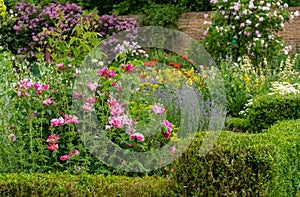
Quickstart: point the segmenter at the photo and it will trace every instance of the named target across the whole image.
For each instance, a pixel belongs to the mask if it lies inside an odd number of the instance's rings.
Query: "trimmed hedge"
[[[174,192],[179,193],[185,196],[294,196],[299,192],[300,174],[300,120],[282,122],[271,127],[266,133],[252,134],[228,132],[221,132],[216,145],[205,157],[198,157],[204,133],[198,134],[191,146],[181,157],[177,159],[174,169],[173,180],[178,184]]]
[[[0,196],[67,196],[77,197],[88,196],[105,196],[109,197],[116,196],[160,196],[173,196],[169,179],[158,177],[145,177],[141,178],[139,177],[131,178],[133,177],[115,176],[93,175],[84,174],[80,175],[71,175],[67,173],[37,174],[0,174]]]
[[[205,133],[198,133],[194,141],[185,153],[178,158],[173,164],[174,172],[171,177],[164,178],[160,177],[135,177],[92,175],[85,174],[77,175],[71,175],[67,173],[45,174],[0,174],[0,196],[295,196],[300,194],[300,120],[295,120],[291,121],[285,121],[274,125],[265,132],[254,134],[222,131],[214,148],[204,157],[199,157],[199,152]]]
[[[291,119],[300,119],[300,94],[290,94],[288,95],[266,95],[258,96],[253,99],[253,104],[249,108],[248,117],[250,125],[249,131],[254,132],[259,132],[264,129],[266,129],[270,126],[278,121],[282,120]]]

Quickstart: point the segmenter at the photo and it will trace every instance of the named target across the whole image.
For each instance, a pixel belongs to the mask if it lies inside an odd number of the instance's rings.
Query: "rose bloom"
[[[70,157],[67,153],[66,155],[60,156],[60,160],[63,161],[65,161],[69,159]]]

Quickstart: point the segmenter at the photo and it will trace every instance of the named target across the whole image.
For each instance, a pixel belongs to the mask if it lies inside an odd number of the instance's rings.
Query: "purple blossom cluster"
[[[89,17],[91,16],[86,17],[86,20],[88,20],[97,24],[95,31],[100,33],[103,37],[105,37],[113,35],[118,32],[136,28],[137,26],[138,28],[138,24],[136,20],[130,18],[126,19],[122,19],[118,18],[114,15],[108,16],[110,15],[104,15],[99,18],[101,19],[96,19],[96,17]]]
[[[83,11],[81,7],[74,3],[59,4],[53,3],[43,8],[26,2],[16,4],[15,8],[18,15],[13,28],[14,32],[22,42],[19,41],[15,49],[18,54],[26,54],[27,57],[34,57],[37,52],[37,47],[44,48],[44,44],[46,40],[52,32],[57,32],[63,35],[71,35],[73,29],[76,25],[81,24],[79,21],[89,22],[92,26],[88,31],[98,32],[102,37],[98,39],[104,39],[118,32],[123,31],[130,30],[138,27],[138,23],[133,19],[120,19],[113,15],[111,16],[106,15],[100,16],[94,14],[90,14],[86,16],[83,16]],[[127,34],[130,38],[134,37],[131,31]]]

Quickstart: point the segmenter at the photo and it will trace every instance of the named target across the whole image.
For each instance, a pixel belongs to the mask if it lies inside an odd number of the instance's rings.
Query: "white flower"
[[[295,17],[300,16],[298,9],[295,13],[294,11],[294,16],[297,16]]]
[[[247,24],[251,25],[252,23],[248,18],[246,21]]]

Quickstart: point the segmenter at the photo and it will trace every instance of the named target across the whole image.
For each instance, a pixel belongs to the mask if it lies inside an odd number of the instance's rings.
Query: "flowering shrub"
[[[270,60],[279,52],[285,50],[286,54],[290,47],[284,48],[286,47],[282,39],[276,33],[284,29],[284,23],[292,19],[296,16],[299,16],[299,12],[289,13],[287,10],[288,5],[281,2],[281,0],[247,1],[243,1],[211,0],[210,2],[213,4],[215,12],[212,17],[212,22],[206,30],[205,32],[206,46],[209,52],[217,59],[231,57],[235,62],[240,57],[245,55],[249,56],[254,65],[257,66],[262,63],[264,58]]]

